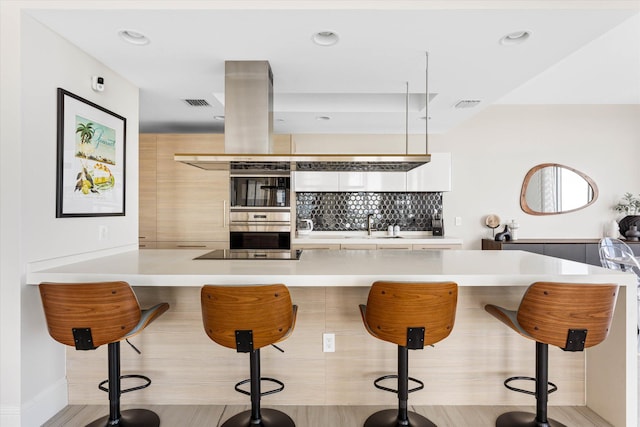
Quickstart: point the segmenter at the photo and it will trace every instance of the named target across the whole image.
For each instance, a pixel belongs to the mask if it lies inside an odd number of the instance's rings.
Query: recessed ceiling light
[[[150,40],[142,33],[138,31],[132,30],[121,30],[117,33],[123,40],[131,44],[138,45],[145,45],[150,43]]]
[[[500,39],[500,44],[505,45],[513,45],[520,44],[526,41],[530,36],[530,31],[521,31],[513,32],[506,35]]]
[[[324,46],[331,46],[336,44],[339,40],[339,36],[335,32],[331,31],[321,31],[313,34],[312,39],[317,45]]]
[[[316,116],[316,120],[321,121],[327,121],[331,119],[329,116]]]
[[[422,116],[421,115],[420,120],[426,120],[426,116]],[[432,119],[430,115],[429,118],[430,121]]]
[[[213,117],[214,119],[215,120],[220,121],[224,121],[225,117],[224,115],[217,115]]]

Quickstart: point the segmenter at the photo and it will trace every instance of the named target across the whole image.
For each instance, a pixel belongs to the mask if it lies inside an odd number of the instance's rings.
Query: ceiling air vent
[[[184,99],[184,103],[185,102],[189,105],[195,107],[203,107],[210,106],[210,105],[206,100],[202,99]]]
[[[482,101],[478,100],[462,100],[457,103],[454,107],[460,109],[467,108],[471,108],[476,106]]]

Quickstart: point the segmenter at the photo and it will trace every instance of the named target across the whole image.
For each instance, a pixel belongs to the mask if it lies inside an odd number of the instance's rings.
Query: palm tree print
[[[77,126],[76,133],[80,133],[81,143],[84,144],[90,143],[92,138],[93,138],[95,131],[93,128],[93,123],[90,122],[85,124],[81,123]]]

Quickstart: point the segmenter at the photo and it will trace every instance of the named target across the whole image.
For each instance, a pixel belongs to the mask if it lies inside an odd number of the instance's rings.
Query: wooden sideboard
[[[489,239],[482,239],[482,250],[521,250],[584,263],[601,267],[598,248],[600,239],[523,239],[507,241],[497,241]],[[636,255],[640,256],[640,242],[625,242],[631,247]]]

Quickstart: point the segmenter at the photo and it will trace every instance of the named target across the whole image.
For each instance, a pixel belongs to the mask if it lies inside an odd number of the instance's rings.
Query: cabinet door
[[[344,250],[373,250],[377,249],[377,245],[375,244],[341,244],[341,249]]]
[[[156,221],[157,217],[156,202],[156,179],[157,166],[156,135],[152,134],[141,134],[139,137],[139,236],[140,244],[148,248],[150,244],[156,240]]]
[[[377,244],[377,249],[380,250],[411,250],[413,249],[413,245],[409,244],[395,244],[389,243],[391,244]]]
[[[413,250],[433,250],[454,249],[461,249],[463,245],[459,244],[414,244],[413,246]]]
[[[586,245],[583,243],[573,243],[561,244],[544,244],[544,254],[550,256],[559,258],[569,260],[585,263],[586,261]]]
[[[339,183],[340,191],[346,191],[344,192],[355,191],[382,192],[402,192],[406,191],[406,174],[403,172],[340,172],[339,179]]]
[[[540,254],[544,254],[544,244],[540,243],[511,243],[505,242],[502,246],[503,250],[520,250]]]
[[[347,192],[359,192],[368,190],[367,185],[368,174],[364,172],[338,172],[339,180],[339,190]]]
[[[308,250],[340,250],[340,244],[328,244],[316,243],[318,244],[312,243],[306,243],[304,244],[296,244],[292,245],[292,249],[297,250],[297,249]]]
[[[227,214],[229,195],[229,171],[208,171],[174,161],[174,153],[194,153],[221,152],[225,149],[223,135],[211,134],[190,134],[186,135],[166,134],[157,136],[157,242],[229,241]]]
[[[407,191],[434,192],[451,191],[451,153],[431,153],[431,161],[408,172],[407,173]]]
[[[302,172],[294,172],[294,190],[297,192],[332,192],[339,191],[339,172],[308,172],[304,171]]]

